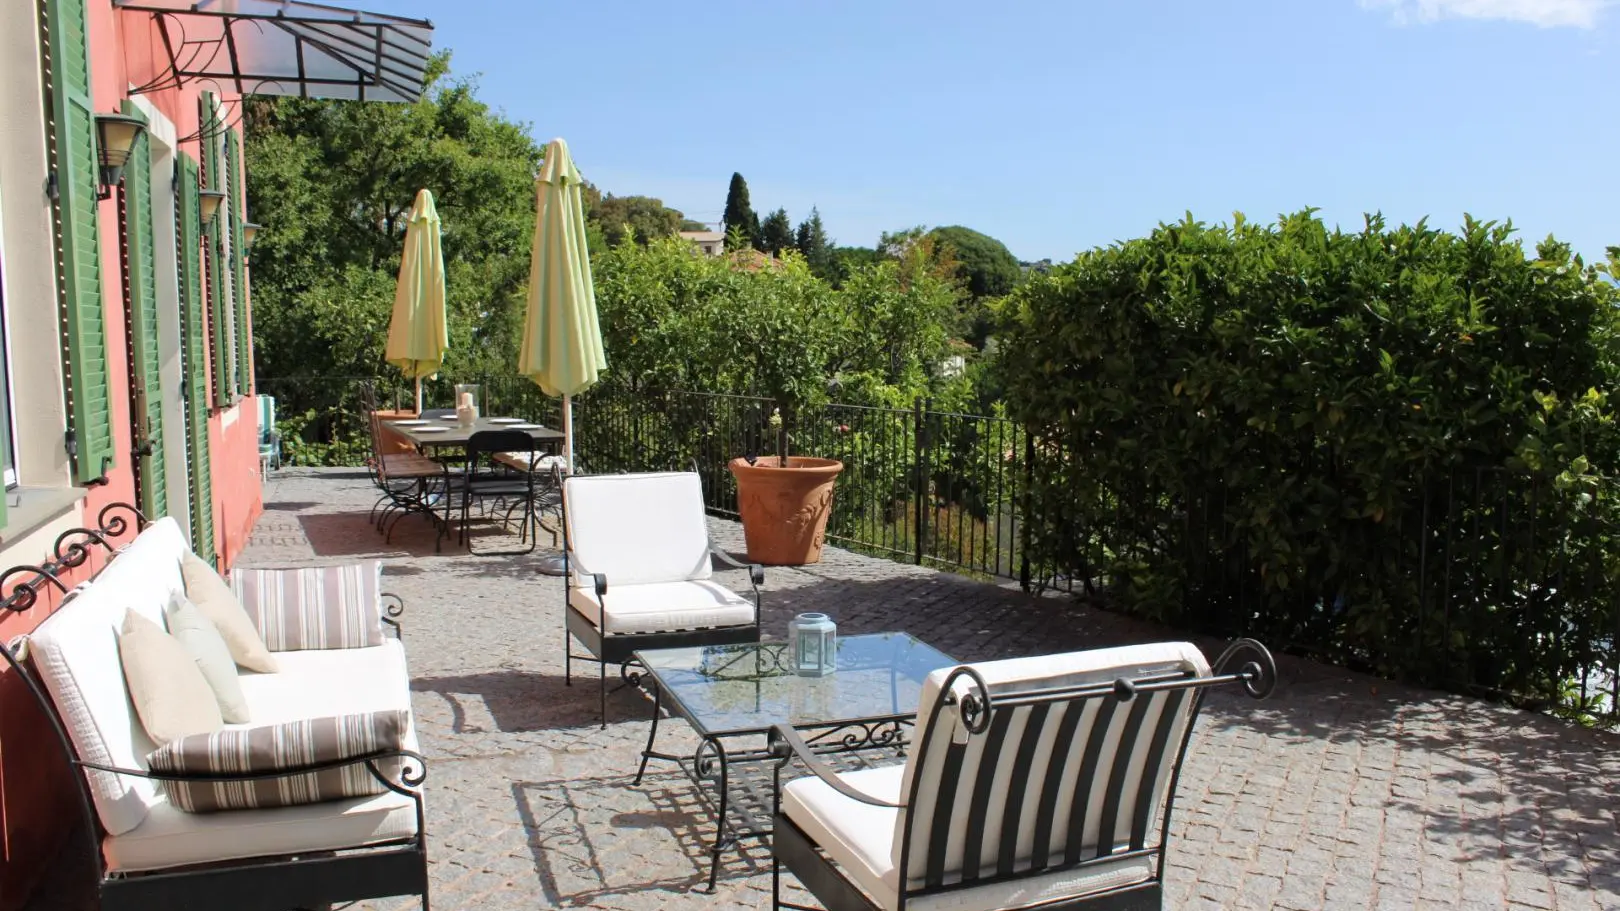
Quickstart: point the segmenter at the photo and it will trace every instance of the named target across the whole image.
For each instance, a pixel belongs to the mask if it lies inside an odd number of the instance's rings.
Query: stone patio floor
[[[1396,684],[1281,655],[1282,684],[1267,702],[1219,692],[1207,701],[1181,780],[1166,877],[1166,908],[1478,908],[1591,909],[1620,907],[1620,838],[1616,822],[1620,737],[1489,703]],[[631,689],[611,696],[607,729],[597,726],[595,686],[564,687],[561,674],[563,585],[534,571],[539,557],[472,557],[450,544],[435,554],[433,530],[418,516],[401,521],[390,545],[366,523],[372,491],[361,471],[292,469],[274,473],[243,565],[321,564],[368,556],[385,560],[385,588],[403,596],[415,709],[430,772],[427,787],[434,904],[437,909],[756,909],[769,907],[769,853],[758,845],[724,863],[717,894],[703,894],[711,827],[684,776],[655,762],[641,787],[630,784],[648,731],[649,701]],[[833,613],[841,632],[905,630],[968,662],[1186,636],[1053,597],[835,550],[819,566],[768,570],[763,626],[778,639],[793,614],[813,609]],[[63,859],[64,872],[40,895],[39,907],[70,907],[83,860]],[[662,725],[659,742],[687,750],[697,744],[681,721]],[[714,519],[715,543],[740,553],[740,527]],[[360,908],[415,908],[415,900],[361,904]],[[1213,656],[1222,643],[1197,640]],[[735,571],[720,580],[746,586]]]

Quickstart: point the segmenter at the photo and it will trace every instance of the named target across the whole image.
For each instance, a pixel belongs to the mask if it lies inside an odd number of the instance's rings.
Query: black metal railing
[[[827,540],[852,550],[977,575],[1011,578],[1038,585],[1043,580],[1024,557],[1020,539],[1024,430],[1005,418],[937,411],[921,398],[909,408],[884,408],[834,403],[804,410],[793,417],[789,452],[838,459],[845,465],[837,484]],[[764,397],[691,392],[649,393],[623,389],[597,389],[574,399],[575,454],[580,470],[597,473],[695,467],[703,477],[707,505],[715,515],[737,516],[736,484],[726,464],[733,458],[775,454],[775,434],[770,422],[775,403]],[[289,464],[359,465],[366,452],[359,388],[374,381],[381,408],[414,408],[414,390],[398,378],[342,377],[260,378],[259,392],[277,397],[285,458]],[[482,411],[559,424],[560,402],[518,377],[478,377]],[[449,405],[454,381],[444,377],[424,384],[426,407]]]
[[[1409,479],[1390,514],[1370,517],[1347,512],[1334,484],[1326,484],[1315,518],[1299,516],[1281,540],[1309,546],[1279,564],[1271,530],[1254,524],[1241,507],[1249,494],[1224,488],[1216,470],[1175,490],[1102,488],[1082,451],[1030,433],[1007,418],[937,411],[920,399],[905,409],[830,403],[792,415],[790,452],[842,460],[828,533],[830,543],[859,552],[984,577],[1015,578],[1027,589],[1058,588],[1095,595],[1114,607],[1183,628],[1263,638],[1290,652],[1605,722],[1620,721],[1620,562],[1602,542],[1620,539],[1620,528],[1597,527],[1605,518],[1562,501],[1581,494],[1525,472],[1494,467],[1457,469]],[[737,516],[736,484],[726,464],[736,457],[776,454],[771,399],[753,396],[599,388],[574,399],[575,457],[581,471],[600,473],[692,467],[702,474],[707,505],[716,516]],[[284,445],[293,464],[358,464],[364,452],[356,378],[261,379],[258,389],[281,400]],[[485,377],[478,380],[485,410],[557,424],[560,404],[520,377]],[[379,379],[379,400],[408,407],[412,392],[402,381]],[[451,382],[443,378],[427,385],[428,407],[449,404]],[[1287,564],[1287,581],[1266,570]]]

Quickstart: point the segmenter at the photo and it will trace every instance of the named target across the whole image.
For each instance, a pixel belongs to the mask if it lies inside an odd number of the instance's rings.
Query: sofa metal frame
[[[1032,906],[1040,911],[1155,911],[1162,907],[1164,864],[1178,779],[1205,693],[1217,685],[1240,684],[1247,695],[1260,700],[1271,694],[1277,680],[1276,662],[1260,642],[1246,638],[1233,641],[1217,660],[1209,677],[1175,672],[1089,684],[1010,692],[993,696],[985,680],[969,665],[957,667],[945,678],[914,757],[930,756],[930,743],[943,726],[937,723],[944,712],[955,711],[969,737],[988,737],[985,754],[1006,755],[997,748],[1009,735],[1011,715],[998,717],[1006,709],[1038,706],[1045,713],[1062,704],[1074,718],[1092,701],[1111,716],[1117,706],[1136,704],[1126,717],[1121,742],[1133,742],[1142,731],[1148,701],[1136,697],[1161,691],[1180,701],[1190,691],[1193,701],[1179,743],[1169,744],[1164,711],[1152,733],[1152,760],[1162,760],[1166,749],[1174,749],[1157,841],[1148,841],[1151,820],[1161,807],[1142,796],[1126,805],[1120,792],[1121,768],[1116,764],[1103,794],[1102,819],[1128,822],[1131,835],[1126,851],[1117,851],[1111,839],[1083,852],[1076,831],[1062,862],[1014,870],[1015,844],[1002,841],[996,874],[948,882],[943,870],[953,807],[941,806],[926,818],[914,813],[924,776],[916,774],[901,804],[891,804],[844,782],[790,726],[778,725],[770,731],[770,746],[780,760],[775,767],[775,815],[772,845],[772,909],[820,910],[782,901],[780,879],[783,865],[830,911],[882,911],[881,907],[856,886],[804,831],[781,811],[782,768],[795,759],[842,796],[869,805],[897,809],[902,820],[896,911],[919,898],[1068,871],[1077,873],[1137,857],[1153,860],[1153,875],[1147,880]],[[928,867],[922,888],[909,888],[913,833],[922,827],[930,832]],[[1075,798],[1076,807],[1086,807],[1097,780],[1081,767]],[[1035,747],[1027,726],[1017,735],[1020,755]],[[1085,753],[1094,761],[1103,735],[1094,733]],[[960,698],[956,695],[958,683],[966,687]]]
[[[98,907],[103,911],[164,911],[185,907],[227,907],[244,911],[275,911],[366,899],[412,895],[420,895],[423,911],[430,911],[424,806],[420,788],[427,776],[424,756],[405,750],[390,750],[278,772],[253,774],[165,773],[108,766],[81,759],[42,682],[30,671],[25,641],[21,647],[0,640],[0,658],[18,675],[49,723],[71,766],[88,849],[96,866]],[[101,844],[103,832],[84,771],[89,769],[159,781],[245,781],[284,777],[361,764],[381,785],[414,801],[418,834],[411,838],[357,849],[352,853],[319,852],[306,856],[271,856],[127,874],[107,870]],[[111,544],[134,524],[137,532],[146,526],[145,515],[128,503],[111,503],[98,512],[97,527],[65,530],[53,543],[54,557],[39,565],[17,565],[0,574],[0,611],[23,612],[34,606],[47,583],[65,596],[70,590],[59,574],[85,565],[98,545],[113,559],[119,552]],[[403,601],[396,595],[386,594],[383,621],[399,635]],[[400,759],[397,782],[379,769],[380,760]]]
[[[576,574],[572,567],[574,559],[567,518],[567,495],[561,495],[559,511],[563,540],[563,573],[565,616],[565,685],[572,686],[572,668],[575,661],[595,662],[599,671],[599,719],[602,727],[606,727],[607,687],[607,665],[619,665],[624,686],[634,685],[640,679],[632,673],[629,663],[637,651],[656,649],[756,643],[760,641],[761,586],[764,581],[764,567],[760,564],[741,562],[708,542],[709,558],[731,569],[748,570],[754,606],[753,622],[745,625],[639,633],[607,633],[572,606],[568,596]],[[605,574],[578,572],[578,576],[589,579],[597,596],[605,606],[609,582]],[[577,654],[572,650],[575,638],[587,649],[587,654]],[[563,479],[558,475],[556,482],[561,492]]]

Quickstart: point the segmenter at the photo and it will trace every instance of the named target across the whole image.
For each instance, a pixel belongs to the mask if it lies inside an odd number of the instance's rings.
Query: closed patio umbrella
[[[441,249],[440,224],[431,192],[424,188],[417,195],[407,223],[403,252],[384,358],[415,381],[416,411],[422,411],[421,380],[439,372],[448,343],[444,262]]]
[[[580,177],[561,138],[548,143],[536,185],[537,219],[533,241],[525,323],[519,358],[519,373],[535,382],[548,395],[561,396],[566,465],[571,473],[574,467],[570,398],[594,384],[606,363],[597,315],[591,269],[588,256]]]

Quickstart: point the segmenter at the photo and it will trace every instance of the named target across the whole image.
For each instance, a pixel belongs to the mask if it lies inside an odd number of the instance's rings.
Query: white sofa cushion
[[[842,795],[813,775],[793,780],[783,787],[781,810],[884,909],[898,908],[898,873],[893,860],[900,817],[898,810],[863,803]],[[981,911],[1018,908],[1141,882],[1153,877],[1154,868],[1151,859],[1139,858],[1078,870],[1035,876],[1004,883],[962,889],[908,900],[906,908],[918,911]],[[905,766],[894,766],[843,773],[841,779],[856,789],[889,803],[899,802]]]
[[[178,810],[160,795],[138,827],[103,839],[103,852],[109,872],[134,872],[201,863],[367,846],[401,840],[417,834],[415,801],[391,791],[378,795],[328,803],[266,809],[232,811],[199,815]],[[413,731],[407,731],[404,741],[406,750],[421,752]]]
[[[930,731],[930,717],[951,667],[932,672],[924,682],[914,737],[918,746],[905,768],[901,793],[911,794],[914,778],[921,776],[912,812],[917,821],[932,821],[939,800],[951,800],[944,878],[947,883],[960,879],[970,827],[970,809],[982,762],[994,763],[990,794],[1023,794],[1015,863],[1027,869],[1036,850],[1035,813],[1030,807],[1040,788],[1024,788],[1010,779],[1025,724],[1042,724],[1033,753],[1026,759],[1030,770],[1025,782],[1043,782],[1055,762],[1062,770],[1051,828],[1044,843],[1053,862],[1061,862],[1083,761],[1080,755],[1105,707],[1101,699],[1056,706],[1036,717],[1029,707],[1011,708],[999,756],[985,752],[993,738],[969,735],[953,706],[939,713],[937,730]],[[1167,672],[1208,676],[1211,671],[1201,651],[1189,642],[1168,642],[972,664],[994,695],[1044,688],[1092,684]],[[1094,855],[1103,844],[1114,850],[1128,839],[1129,813],[1120,813],[1113,833],[1101,833],[1103,798],[1116,784],[1107,780],[1119,751],[1128,748],[1135,757],[1150,755],[1149,740],[1167,705],[1165,693],[1136,697],[1148,712],[1133,743],[1122,743],[1129,709],[1113,711],[1103,734],[1094,781],[1090,781],[1080,848]],[[1145,762],[1130,761],[1124,769],[1123,806],[1133,806],[1144,785],[1151,792],[1149,807],[1161,808],[1175,749],[1166,750],[1152,780],[1144,782]],[[928,822],[914,823],[908,868],[912,888],[921,887],[932,836]],[[991,863],[1001,842],[1005,804],[992,800],[980,838],[981,864]],[[1178,745],[1190,717],[1193,698],[1183,698],[1178,717],[1172,718],[1167,742]],[[954,745],[959,769],[950,792],[940,774]],[[901,841],[898,821],[892,838],[893,862],[898,865]],[[1058,740],[1070,712],[1080,712],[1067,739]],[[957,678],[958,693],[968,691],[963,678]]]
[[[699,476],[691,472],[576,476],[563,481],[569,544],[575,558],[573,571],[606,575],[610,587],[711,578],[712,574],[706,521]]]
[[[208,564],[189,551],[181,556],[181,569],[187,596],[216,627],[227,644],[236,663],[246,669],[267,673],[275,672],[277,665],[267,649],[260,633],[246,613],[231,586]]]
[[[223,723],[245,723],[251,720],[241,689],[237,667],[227,645],[215,626],[184,595],[175,594],[164,612],[169,634],[181,642],[194,661],[216,697]]]
[[[86,761],[128,768],[144,768],[143,757],[155,747],[132,710],[118,651],[117,636],[127,609],[161,625],[163,607],[175,593],[184,591],[180,569],[181,556],[189,551],[178,523],[170,517],[154,521],[90,584],[43,622],[29,637],[35,664],[79,756]],[[89,770],[86,775],[103,828],[119,835],[139,826],[155,796],[155,786],[148,780]]]
[[[365,649],[319,650],[280,653],[276,656],[283,669],[275,674],[244,674],[239,678],[254,725],[271,724],[339,714],[351,714],[392,709],[410,710],[410,685],[403,646],[398,640],[388,639],[380,646]]]
[[[573,588],[569,589],[569,604],[607,634],[662,632],[752,624],[755,619],[755,604],[725,586],[705,580],[616,586],[610,585],[605,598],[606,616],[604,622],[602,601],[591,588]]]
[[[120,660],[131,702],[144,729],[152,740],[160,746],[194,734],[215,732],[225,725],[218,698],[193,655],[182,642],[133,610],[126,610],[118,641]]]

